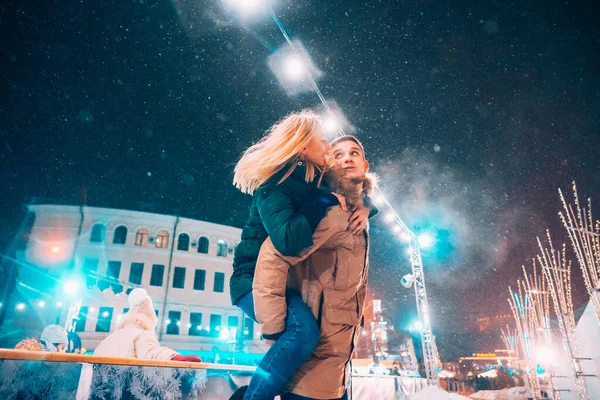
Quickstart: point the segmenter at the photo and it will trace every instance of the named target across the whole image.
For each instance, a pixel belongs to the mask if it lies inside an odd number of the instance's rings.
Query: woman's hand
[[[363,232],[366,227],[371,210],[364,206],[357,209],[352,215],[349,220],[349,225],[348,229],[355,235],[359,235]]]
[[[271,347],[275,342],[274,340],[267,339],[263,339],[263,340],[267,346]]]
[[[341,208],[345,211],[347,211],[347,206],[346,202],[345,197],[337,193],[333,192],[332,194],[337,198],[340,204]]]

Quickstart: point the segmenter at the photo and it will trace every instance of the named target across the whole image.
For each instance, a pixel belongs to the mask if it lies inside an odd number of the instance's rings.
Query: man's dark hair
[[[351,141],[358,145],[361,150],[363,154],[363,158],[366,159],[366,155],[365,152],[364,147],[360,141],[354,136],[348,135],[344,135],[333,140],[330,144],[332,147],[338,144],[339,143],[347,141]]]

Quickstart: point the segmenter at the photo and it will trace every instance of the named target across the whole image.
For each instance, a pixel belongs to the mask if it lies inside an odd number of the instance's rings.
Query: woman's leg
[[[279,392],[298,369],[314,351],[320,335],[316,320],[310,309],[298,294],[288,294],[287,301],[286,331],[271,347],[262,360],[251,381],[243,400],[272,400]]]
[[[249,317],[254,321],[257,323],[254,309],[254,305],[252,292],[250,292],[245,295],[238,301],[237,306]]]

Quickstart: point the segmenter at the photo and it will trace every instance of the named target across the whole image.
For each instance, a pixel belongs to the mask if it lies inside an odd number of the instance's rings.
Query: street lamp
[[[64,283],[63,288],[64,293],[70,296],[76,295],[79,290],[80,286],[78,280],[71,278]]]
[[[411,330],[420,332],[423,328],[423,323],[419,320],[417,320],[413,322],[410,327]]]
[[[425,249],[431,247],[433,244],[433,239],[431,235],[427,234],[422,234],[418,236],[418,242],[420,247]]]
[[[279,48],[276,52],[269,56],[268,63],[270,69],[274,73],[285,92],[291,96],[305,92],[312,91],[317,80],[322,76],[322,72],[316,67],[308,53],[300,41],[293,40]]]
[[[39,301],[38,303],[38,307],[42,308],[45,307],[46,304],[45,301]]]
[[[406,288],[410,288],[412,285],[414,281],[414,276],[411,274],[405,274],[401,279],[401,284]]]
[[[227,7],[233,10],[242,18],[247,18],[252,17],[256,15],[260,12],[266,10],[269,5],[270,1],[264,0],[223,0],[223,1]]]
[[[16,310],[21,311],[23,311],[26,307],[24,303],[18,303],[16,306]]]

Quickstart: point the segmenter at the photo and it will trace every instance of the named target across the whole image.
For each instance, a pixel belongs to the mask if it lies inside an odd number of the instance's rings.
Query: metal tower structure
[[[388,209],[390,214],[401,229],[401,231],[408,240],[411,267],[412,271],[408,280],[403,279],[403,285],[408,288],[414,287],[418,315],[420,323],[420,332],[423,354],[423,361],[428,385],[439,385],[439,380],[437,370],[437,364],[435,339],[432,333],[431,326],[429,309],[420,248],[419,241],[417,235],[410,230],[383,195],[379,192],[379,203],[383,203]]]

